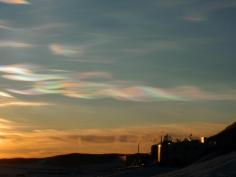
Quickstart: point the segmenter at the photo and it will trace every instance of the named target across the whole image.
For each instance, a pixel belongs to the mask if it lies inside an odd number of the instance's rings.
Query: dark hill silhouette
[[[227,127],[226,126],[226,130],[233,129],[235,129],[236,127],[236,122],[233,123]]]
[[[236,122],[233,123],[225,128],[225,129],[215,135],[212,136],[206,139],[206,141],[208,144],[209,148],[207,152],[198,162],[202,162],[210,160],[216,158],[221,155],[229,153],[236,150]]]
[[[0,165],[5,165],[12,164],[10,165],[27,164],[33,164],[48,165],[53,166],[76,167],[80,166],[91,165],[95,165],[107,163],[111,164],[124,165],[124,160],[122,159],[123,155],[121,154],[86,154],[74,153],[72,154],[68,154],[55,156],[43,158],[20,158],[4,159],[0,159]]]
[[[232,123],[232,124],[228,126],[223,130],[217,134],[211,137],[210,138],[222,136],[230,136],[236,133],[236,122]]]
[[[0,177],[1,175],[1,168],[5,168],[9,169],[13,168],[19,171],[29,171],[27,172],[33,175],[36,174],[53,174],[58,177],[58,175],[74,173],[85,174],[91,174],[95,175],[106,174],[106,175],[118,170],[118,169],[122,169],[126,167],[126,163],[124,159],[124,155],[120,154],[84,154],[74,153],[72,154],[68,154],[49,157],[43,158],[24,158],[4,159],[0,159]]]
[[[0,165],[13,165],[26,164],[30,164],[39,162],[43,159],[39,158],[12,158],[10,159],[0,159]]]
[[[236,150],[236,122],[233,123],[224,129],[224,130],[217,134],[208,138],[208,142],[216,145],[216,149],[220,150],[224,152],[227,152]]]
[[[112,164],[122,165],[124,164],[124,160],[122,158],[123,155],[119,154],[81,154],[76,153],[72,154],[60,155],[57,156],[46,158],[41,162],[44,164],[56,166],[67,166],[71,167],[75,166],[94,165],[103,164],[107,163]]]

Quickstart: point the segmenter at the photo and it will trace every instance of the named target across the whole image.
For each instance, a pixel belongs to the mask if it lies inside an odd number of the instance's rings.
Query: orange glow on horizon
[[[177,137],[179,132],[184,132],[182,135],[189,134],[187,127],[190,128],[190,125],[176,124],[172,128],[172,125],[148,125],[141,127],[133,127],[109,129],[87,129],[67,130],[45,129],[34,129],[33,125],[27,125],[18,123],[5,119],[0,119],[0,158],[29,157],[44,157],[70,153],[90,153],[94,154],[115,153],[126,153],[128,154],[137,152],[137,142],[143,141],[142,152],[149,152],[149,151],[154,139],[158,140],[163,132],[167,132]],[[161,144],[158,147],[158,162],[161,162]],[[201,131],[198,127],[196,123],[194,129],[192,126],[191,131],[195,129],[194,135]],[[216,125],[215,128],[216,131],[220,130],[225,125]],[[207,135],[216,133],[210,131],[205,133]],[[143,135],[144,132],[149,135],[148,138]],[[203,128],[203,123],[199,127]]]

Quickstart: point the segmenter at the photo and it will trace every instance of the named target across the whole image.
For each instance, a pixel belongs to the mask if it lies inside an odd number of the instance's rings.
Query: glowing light
[[[200,140],[200,141],[203,145],[205,142],[205,137],[201,137]]]
[[[159,144],[158,147],[158,160],[157,158],[159,164],[161,161],[161,144]]]

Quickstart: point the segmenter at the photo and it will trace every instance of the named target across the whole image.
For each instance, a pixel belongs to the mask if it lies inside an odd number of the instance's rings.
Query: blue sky
[[[230,0],[225,1],[219,0],[118,0],[39,0],[0,0],[0,107],[2,120],[10,121],[7,125],[24,124],[23,128],[17,126],[15,132],[31,133],[36,130],[70,131],[75,130],[79,131],[98,130],[102,132],[110,130],[114,131],[122,128],[127,129],[172,124],[182,128],[187,124],[204,125],[206,129],[211,125],[219,128],[219,124],[223,126],[234,121],[236,110],[235,55],[236,27],[234,21],[236,17],[236,0]],[[5,133],[10,136],[8,141],[12,141],[12,130]]]

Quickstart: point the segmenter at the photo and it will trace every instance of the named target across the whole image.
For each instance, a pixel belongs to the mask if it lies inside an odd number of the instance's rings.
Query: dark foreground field
[[[159,167],[155,165],[151,165],[143,167],[127,167],[121,155],[114,154],[102,155],[75,154],[52,157],[48,158],[38,159],[18,159],[0,160],[0,177],[104,177],[152,177],[150,176],[157,177],[236,177],[236,152],[233,152],[208,160],[199,161],[187,167],[180,169],[173,168],[167,167]]]
[[[70,154],[68,155],[64,155],[46,158],[38,159],[4,159],[0,160],[0,177],[94,177],[101,176],[107,177],[112,176],[116,177],[121,176],[134,176],[138,177],[145,176],[152,176],[173,170],[173,168],[166,168],[159,167],[155,165],[151,165],[144,167],[134,166],[127,166],[127,165],[124,159],[124,155],[116,154],[105,154],[101,155],[83,154]]]

